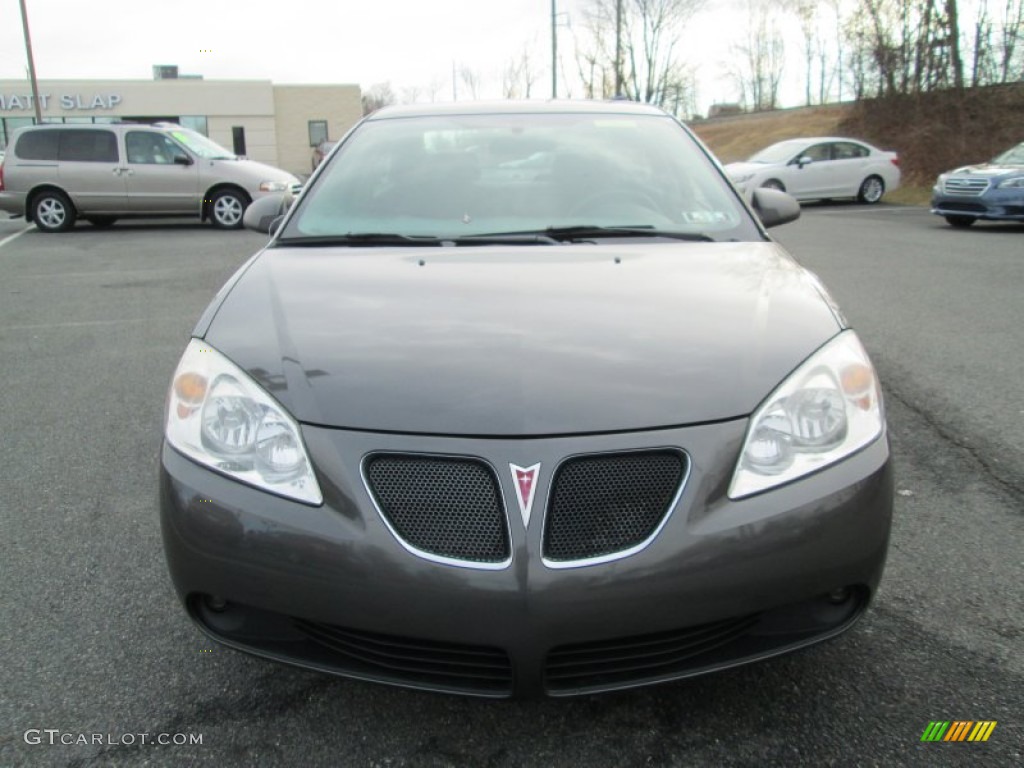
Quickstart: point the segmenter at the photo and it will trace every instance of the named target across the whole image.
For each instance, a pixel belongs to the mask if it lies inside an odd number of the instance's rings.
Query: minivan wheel
[[[43,232],[63,232],[72,228],[75,222],[76,213],[68,197],[57,190],[48,190],[35,195],[32,205],[32,217],[38,229]]]
[[[972,226],[975,223],[976,219],[972,217],[951,215],[944,217],[949,225],[959,228],[964,228]]]
[[[861,184],[858,194],[858,200],[861,202],[871,204],[877,203],[882,197],[885,191],[885,185],[883,180],[877,176],[869,176]]]
[[[210,220],[215,227],[223,229],[237,229],[242,227],[243,214],[250,201],[246,195],[238,190],[227,189],[217,192],[211,199],[209,211]]]
[[[117,221],[117,217],[104,215],[102,216],[88,216],[84,218],[91,224],[96,227],[103,228],[111,226]]]

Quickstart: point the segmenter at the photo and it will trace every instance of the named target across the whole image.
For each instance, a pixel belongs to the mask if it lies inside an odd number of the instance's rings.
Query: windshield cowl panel
[[[556,113],[437,115],[362,123],[348,138],[302,195],[279,236],[281,242],[312,244],[320,237],[331,243],[367,233],[474,245],[470,238],[527,237],[542,245],[547,237],[559,242],[631,236],[683,240],[764,240],[758,226],[740,200],[685,128],[668,115],[644,114]]]

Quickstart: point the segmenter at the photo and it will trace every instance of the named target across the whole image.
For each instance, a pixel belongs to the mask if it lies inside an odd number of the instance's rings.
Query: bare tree
[[[434,76],[431,80],[426,89],[427,94],[431,102],[437,102],[440,93],[445,89],[447,82],[445,78],[440,76]]]
[[[632,99],[669,108],[691,102],[694,85],[690,71],[681,60],[676,48],[684,26],[704,5],[705,0],[622,0],[622,58],[619,64],[625,95]],[[588,0],[583,13],[582,34],[576,36],[576,66],[586,96],[593,98],[608,98],[615,95],[616,73],[616,0]],[[691,97],[683,98],[688,89]]]
[[[397,100],[392,88],[390,82],[381,82],[373,85],[362,94],[362,104],[363,114],[367,115],[383,107],[395,104]]]
[[[466,65],[459,67],[459,79],[469,92],[471,101],[478,99],[481,78],[479,72]]]
[[[534,67],[528,48],[524,45],[520,53],[508,61],[502,73],[502,93],[504,98],[509,99],[530,98],[533,87],[536,83],[539,76],[537,71]]]
[[[742,103],[755,110],[768,110],[778,107],[778,96],[785,60],[784,38],[776,19],[775,10],[770,0],[748,0],[748,23],[744,40],[733,48],[734,60],[730,73],[740,89]]]

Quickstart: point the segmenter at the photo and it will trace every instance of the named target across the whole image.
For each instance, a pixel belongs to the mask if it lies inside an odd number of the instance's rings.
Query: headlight
[[[1001,189],[1010,188],[1024,188],[1024,177],[1016,177],[1004,180],[998,183],[997,188]]]
[[[791,481],[839,461],[878,438],[884,432],[884,417],[877,375],[854,331],[845,331],[814,354],[783,382],[763,403],[751,418],[743,448],[729,490],[729,498],[739,499]]]
[[[165,435],[169,444],[192,459],[232,478],[273,493],[315,505],[322,503],[322,495],[311,468],[298,426],[292,417],[244,372],[213,348],[194,338],[189,344],[174,375],[169,396]]]
[[[295,182],[273,181],[262,181],[259,186],[260,191],[265,192],[280,192],[289,190]]]
[[[748,182],[754,177],[755,173],[743,173],[745,174],[732,175],[731,178],[733,182],[738,184]]]

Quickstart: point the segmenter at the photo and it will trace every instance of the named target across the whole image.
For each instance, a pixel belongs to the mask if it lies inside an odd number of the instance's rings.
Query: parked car
[[[241,228],[243,213],[251,201],[269,193],[285,191],[299,181],[291,174],[261,163],[240,159],[205,136],[173,123],[143,124],[121,123],[98,125],[38,125],[15,130],[0,177],[0,209],[25,218],[44,232],[62,232],[71,228],[79,217],[97,226],[109,226],[119,218],[133,216],[195,215],[225,229]]]
[[[969,227],[979,220],[1006,221],[1024,221],[1024,143],[1020,143],[986,163],[961,167],[939,176],[933,189],[932,202],[932,213],[944,217],[949,224],[955,227]]]
[[[160,472],[161,524],[171,579],[188,615],[211,637],[235,649],[329,673],[429,690],[488,696],[580,694],[668,681],[766,658],[836,636],[861,617],[879,585],[887,548],[894,492],[879,380],[859,339],[818,280],[788,255],[763,229],[797,218],[800,206],[782,191],[753,189],[751,211],[698,141],[672,115],[634,102],[533,102],[392,107],[376,111],[358,124],[295,198],[268,196],[248,208],[246,225],[273,234],[268,245],[231,278],[197,323],[170,385]],[[546,173],[508,173],[534,164]]]
[[[338,142],[325,140],[316,145],[313,150],[312,157],[312,170],[315,170]]]
[[[877,203],[887,191],[895,190],[899,185],[901,176],[898,153],[885,151],[858,140],[834,137],[817,137],[787,140],[772,145],[760,151],[744,162],[725,165],[726,171],[741,191],[764,187],[786,191],[799,200],[855,198],[864,203]]]

